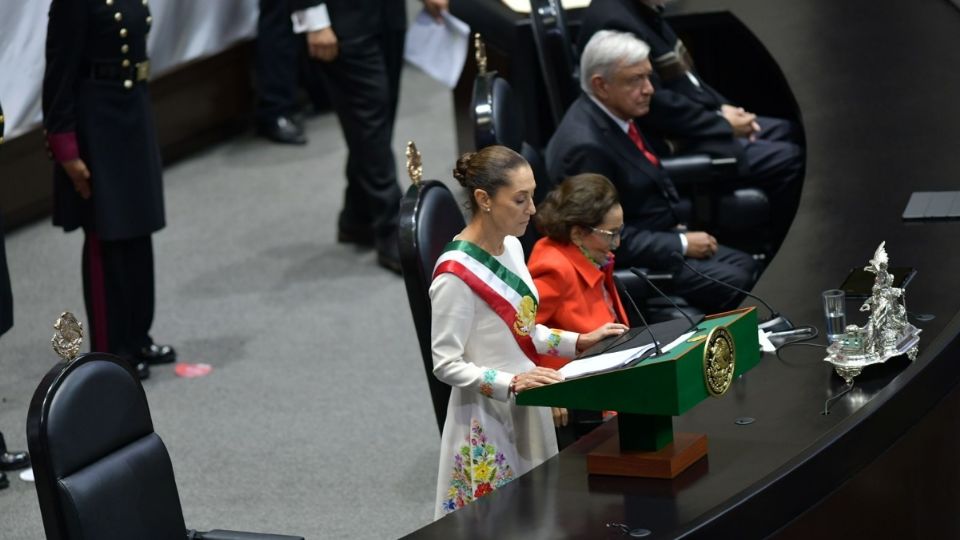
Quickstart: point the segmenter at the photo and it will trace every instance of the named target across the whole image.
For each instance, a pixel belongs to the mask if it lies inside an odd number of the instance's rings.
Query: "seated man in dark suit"
[[[593,0],[585,12],[580,33],[581,46],[597,32],[604,29],[630,32],[650,46],[653,71],[651,78],[655,91],[649,114],[639,121],[639,127],[647,134],[665,138],[678,143],[678,151],[737,157],[740,165],[740,183],[760,188],[767,194],[772,206],[772,226],[771,251],[775,251],[786,234],[795,213],[800,195],[804,155],[803,149],[797,143],[797,130],[794,124],[786,120],[756,115],[734,105],[697,75],[690,57],[682,43],[660,13],[664,0]]]
[[[671,254],[682,253],[691,265],[710,276],[741,288],[752,287],[755,264],[750,255],[719,244],[713,236],[703,231],[688,231],[682,226],[676,210],[677,190],[632,120],[647,114],[654,90],[650,80],[652,69],[647,45],[628,32],[600,31],[592,38],[583,51],[581,59],[581,85],[584,92],[570,108],[547,146],[546,156],[550,177],[558,182],[569,176],[584,173],[598,173],[613,181],[621,197],[625,224],[620,247],[617,252],[617,265],[625,267],[637,266],[674,272],[674,291],[705,312],[717,312],[733,308],[741,301],[741,295],[730,289],[706,280],[680,265]]]

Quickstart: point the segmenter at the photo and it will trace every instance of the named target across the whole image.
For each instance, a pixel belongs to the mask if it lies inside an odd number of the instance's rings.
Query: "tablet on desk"
[[[876,275],[861,268],[854,268],[850,272],[840,287],[844,292],[848,299],[864,299],[872,295],[872,289],[875,281]],[[917,273],[916,269],[909,267],[895,267],[887,269],[893,276],[893,287],[905,288]]]
[[[933,191],[929,192],[913,192],[902,214],[902,220],[909,221],[954,220],[960,220],[960,191]]]

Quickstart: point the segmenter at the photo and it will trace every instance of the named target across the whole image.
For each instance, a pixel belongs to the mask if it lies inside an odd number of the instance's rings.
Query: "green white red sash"
[[[535,319],[538,303],[537,299],[525,281],[503,265],[487,252],[469,241],[456,240],[447,244],[435,267],[433,278],[443,273],[454,274],[467,284],[506,324],[522,350],[531,361],[537,362],[539,357],[531,336],[535,327]]]

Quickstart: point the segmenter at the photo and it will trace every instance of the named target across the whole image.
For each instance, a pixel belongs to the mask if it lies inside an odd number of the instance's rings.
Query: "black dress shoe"
[[[391,234],[387,239],[377,241],[377,261],[380,266],[389,270],[399,275],[402,275],[402,270],[396,236]]]
[[[282,144],[303,145],[307,143],[307,139],[301,126],[291,118],[287,116],[279,116],[268,122],[259,123],[257,127],[257,134],[275,142]]]
[[[9,485],[9,481],[5,473],[1,472],[0,473],[0,489],[3,489],[8,487]]]
[[[144,380],[150,377],[150,370],[149,363],[144,360],[133,360],[132,363],[135,371],[137,375],[140,380]]]
[[[168,345],[162,345],[152,344],[142,348],[137,355],[137,360],[146,362],[152,365],[172,363],[177,360],[177,354],[174,348]]]
[[[28,452],[3,452],[0,456],[0,469],[5,471],[22,469],[30,466],[30,458]]]
[[[8,452],[2,433],[0,433],[0,471],[4,471],[20,469],[30,466],[30,460],[28,452]]]

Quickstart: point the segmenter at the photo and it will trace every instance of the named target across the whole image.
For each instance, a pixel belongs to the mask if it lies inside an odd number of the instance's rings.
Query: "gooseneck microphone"
[[[766,321],[758,325],[760,329],[769,332],[778,332],[793,329],[794,325],[791,321],[772,308],[768,303],[758,296],[733,285],[712,277],[698,270],[688,263],[685,258],[681,253],[674,251],[670,256],[678,261],[686,268],[703,278],[739,292],[760,302],[770,313],[770,318]]]
[[[696,322],[667,295],[658,287],[654,284],[652,280],[642,272],[636,268],[630,268],[629,271],[647,283],[655,292],[668,301],[670,305],[678,311],[690,324],[688,331],[692,329],[696,331],[700,330]]]
[[[623,283],[617,276],[612,275],[613,279],[628,299],[631,306],[636,314],[638,315],[639,319],[649,334],[655,348],[655,352],[657,356],[663,355],[663,353],[657,340],[645,318],[632,297],[632,296]]]

